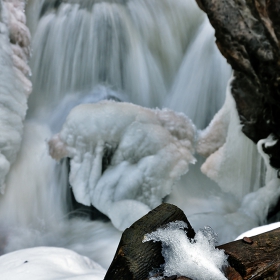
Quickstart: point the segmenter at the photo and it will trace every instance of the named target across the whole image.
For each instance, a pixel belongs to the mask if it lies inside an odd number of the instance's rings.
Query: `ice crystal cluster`
[[[215,243],[216,237],[211,228],[207,227],[197,232],[194,238],[190,240],[183,229],[187,229],[187,223],[180,221],[168,223],[167,226],[160,228],[153,232],[145,235],[143,242],[153,241],[162,243],[162,254],[165,260],[165,264],[163,266],[164,276],[170,276],[174,275],[181,276],[185,276],[195,280],[224,280],[226,278],[221,271],[223,267],[227,264],[227,257],[223,251],[215,248]],[[152,277],[151,280],[159,280],[163,278],[159,277],[156,278]]]

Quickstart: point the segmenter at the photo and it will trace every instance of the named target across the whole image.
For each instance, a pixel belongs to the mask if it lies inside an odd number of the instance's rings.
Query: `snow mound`
[[[64,157],[70,157],[71,170],[69,178],[76,200],[85,205],[93,205],[102,212],[110,217],[113,223],[118,229],[123,230],[162,202],[162,198],[169,194],[175,181],[188,171],[189,163],[195,163],[193,142],[195,137],[195,128],[191,121],[183,114],[179,114],[167,109],[160,110],[158,109],[152,110],[128,103],[120,103],[112,101],[103,101],[96,104],[85,104],[75,107],[68,116],[61,131],[49,141],[50,155],[57,160]]]
[[[43,280],[63,279],[96,280],[100,280],[104,279],[106,271],[99,265],[93,261],[72,251],[63,248],[47,247],[36,247],[17,251],[4,255],[0,257],[0,274],[2,280],[8,280],[12,279],[23,280],[29,279],[30,280],[34,280],[45,279]]]
[[[23,122],[27,108],[27,97],[31,91],[31,84],[26,75],[31,74],[27,62],[29,55],[30,35],[25,23],[26,22],[24,11],[25,1],[21,0],[8,1],[4,0],[0,2],[0,88],[0,125],[1,129],[0,144],[0,192],[4,194],[5,188],[5,180],[11,165],[15,160],[20,147],[23,128]]]
[[[216,237],[211,228],[206,227],[202,230],[199,230],[193,240],[189,240],[184,230],[188,225],[182,221],[170,222],[166,227],[157,229],[156,231],[144,236],[143,242],[153,241],[162,243],[162,254],[165,260],[165,264],[163,266],[164,272],[164,276],[170,276],[174,275],[181,276],[185,276],[195,280],[224,280],[226,278],[221,271],[222,267],[227,264],[227,256],[225,255],[223,250],[219,250],[215,248],[215,243]],[[161,277],[155,278],[153,277],[149,279],[158,280],[162,279]]]

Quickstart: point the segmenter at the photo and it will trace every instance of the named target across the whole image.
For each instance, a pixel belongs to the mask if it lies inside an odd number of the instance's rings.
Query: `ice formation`
[[[197,232],[195,238],[192,240],[189,239],[184,231],[185,227],[187,230],[187,224],[181,221],[170,222],[167,226],[158,229],[154,232],[145,235],[143,242],[153,241],[162,243],[162,254],[165,260],[163,267],[164,272],[164,276],[170,276],[174,275],[181,276],[185,276],[195,280],[223,280],[227,279],[221,271],[223,266],[227,265],[227,257],[222,250],[215,249],[215,235],[211,232],[209,228],[204,229]]]
[[[175,113],[170,110],[154,110],[145,108],[128,103],[120,103],[112,101],[104,101],[96,104],[86,104],[75,107],[68,116],[61,131],[49,141],[50,153],[52,157],[58,160],[64,157],[71,158],[71,169],[69,178],[76,200],[85,205],[93,205],[102,212],[110,217],[116,227],[122,230],[160,204],[165,196],[169,194],[175,181],[188,171],[189,163],[195,163],[193,155],[194,150],[193,145],[195,138],[195,128],[191,121],[184,115]]]
[[[275,141],[270,136],[266,139],[260,140],[257,146],[241,132],[241,127],[234,100],[231,94],[230,80],[229,83],[225,104],[215,116],[208,127],[198,134],[197,151],[204,156],[208,157],[201,168],[206,175],[217,182],[223,191],[231,193],[236,196],[239,201],[237,203],[238,207],[231,213],[224,214],[222,218],[226,224],[231,220],[236,225],[235,234],[243,230],[244,231],[263,224],[267,222],[267,217],[269,210],[275,206],[280,195],[280,182],[274,169],[270,166],[268,155],[264,153],[262,147],[273,145]]]
[[[5,188],[5,181],[11,165],[15,160],[20,147],[23,128],[23,122],[27,108],[27,97],[31,91],[31,84],[26,75],[30,74],[30,70],[27,64],[27,60],[29,56],[30,35],[25,23],[25,16],[24,11],[25,1],[21,0],[10,1],[4,0],[0,2],[0,64],[1,68],[0,73],[0,125],[1,129],[0,146],[0,192],[4,194]]]
[[[2,280],[9,280],[13,279],[22,280],[38,280],[42,279],[47,280],[59,279],[96,280],[100,280],[104,279],[106,271],[99,265],[93,261],[72,251],[63,248],[45,247],[38,247],[36,248],[31,248],[17,251],[4,255],[0,257],[0,274]]]
[[[265,181],[263,177],[264,167],[261,155],[258,152],[256,145],[242,133],[241,128],[242,128],[236,108],[235,102],[231,94],[231,79],[228,84],[226,99],[224,105],[214,117],[209,126],[198,134],[197,152],[207,158],[201,168],[202,172],[213,180],[217,182],[223,191],[232,193],[240,200],[245,195],[260,188],[265,185]]]

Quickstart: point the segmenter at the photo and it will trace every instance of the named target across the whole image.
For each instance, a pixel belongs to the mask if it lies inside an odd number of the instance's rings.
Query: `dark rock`
[[[241,123],[243,125],[242,130],[245,135],[256,143],[260,140],[272,135],[276,141],[280,139],[280,44],[279,40],[280,36],[280,19],[279,15],[280,7],[280,0],[253,0],[247,0],[243,1],[237,0],[197,0],[198,5],[207,13],[209,19],[215,30],[216,42],[218,47],[234,70],[234,79],[232,83],[232,94],[235,100]],[[275,145],[264,150],[270,156],[270,165],[277,169],[280,169],[280,141]]]

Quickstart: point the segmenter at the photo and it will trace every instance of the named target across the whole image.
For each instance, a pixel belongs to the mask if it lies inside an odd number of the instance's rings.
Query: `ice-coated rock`
[[[153,110],[128,103],[120,103],[112,101],[103,101],[96,104],[86,104],[75,107],[68,116],[61,131],[49,141],[50,154],[53,158],[58,159],[65,157],[71,158],[70,180],[76,200],[86,205],[92,205],[111,218],[114,225],[122,230],[162,202],[162,198],[169,194],[175,181],[188,171],[189,163],[195,163],[193,143],[195,139],[195,128],[191,121],[184,115],[165,109],[161,110],[157,109]]]

